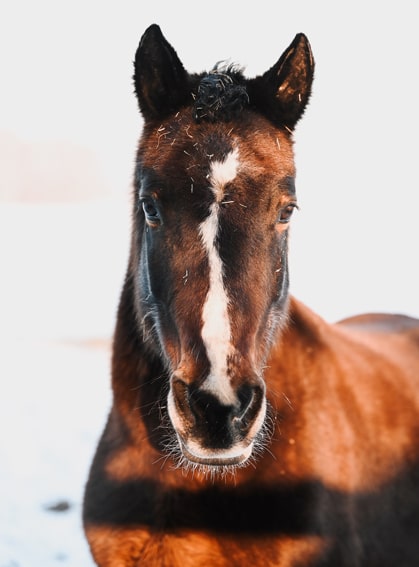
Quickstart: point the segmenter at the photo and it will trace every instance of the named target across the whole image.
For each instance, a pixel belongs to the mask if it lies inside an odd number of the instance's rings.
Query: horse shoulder
[[[383,314],[377,313],[357,315],[334,323],[328,323],[303,304],[292,298],[290,307],[289,324],[284,334],[290,337],[288,343],[293,345],[293,353],[296,359],[309,357],[311,363],[325,360],[329,366],[345,367],[345,359],[350,359],[350,363],[345,372],[355,372],[359,364],[364,374],[376,367],[384,368],[390,366],[393,372],[403,373],[404,368],[417,368],[419,364],[419,319],[397,314]]]

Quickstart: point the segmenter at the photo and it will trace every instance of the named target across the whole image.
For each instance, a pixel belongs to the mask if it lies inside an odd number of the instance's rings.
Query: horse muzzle
[[[244,382],[236,389],[234,402],[227,404],[221,401],[214,393],[187,383],[182,378],[174,377],[168,398],[168,409],[170,418],[176,433],[182,454],[189,462],[209,466],[234,466],[244,464],[252,455],[255,443],[263,427],[266,414],[265,384],[260,379]]]

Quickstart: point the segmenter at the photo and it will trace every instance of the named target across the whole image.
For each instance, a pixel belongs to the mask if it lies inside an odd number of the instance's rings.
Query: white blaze
[[[237,174],[239,165],[238,156],[238,149],[236,148],[229,153],[224,161],[216,161],[212,162],[210,176],[211,186],[217,202],[221,201],[224,195],[224,189],[226,184],[234,180]]]
[[[224,188],[226,184],[234,179],[237,173],[238,165],[238,150],[234,149],[223,161],[214,161],[211,165],[211,171],[209,177],[216,200],[211,206],[209,215],[199,228],[202,240],[208,256],[209,272],[209,289],[203,308],[202,318],[203,322],[202,331],[202,337],[210,364],[210,373],[202,387],[214,394],[223,404],[235,404],[236,398],[227,375],[227,358],[232,349],[231,344],[231,330],[228,309],[229,300],[223,283],[223,265],[216,246],[216,240],[219,224],[219,204],[224,195]]]

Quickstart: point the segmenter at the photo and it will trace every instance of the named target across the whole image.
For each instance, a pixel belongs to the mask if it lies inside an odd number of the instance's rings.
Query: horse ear
[[[314,72],[314,61],[308,39],[303,33],[296,35],[293,41],[274,66],[263,75],[250,81],[249,94],[254,105],[272,121],[277,124],[285,126],[292,130],[303,114],[310,96]]]
[[[135,90],[141,112],[146,120],[158,119],[176,111],[186,100],[188,96],[188,75],[174,49],[164,37],[158,25],[153,24],[144,32],[136,53],[134,67],[134,78]]]

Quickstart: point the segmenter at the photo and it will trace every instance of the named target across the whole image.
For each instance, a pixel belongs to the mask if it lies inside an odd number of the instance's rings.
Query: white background
[[[80,528],[80,504],[85,475],[109,406],[109,344],[128,251],[130,187],[136,145],[141,126],[132,84],[132,61],[141,35],[150,23],[158,23],[189,71],[203,71],[224,58],[244,65],[249,76],[260,74],[274,63],[299,31],[308,35],[317,64],[312,100],[296,132],[297,187],[301,210],[294,216],[291,243],[291,290],[296,296],[330,321],[362,311],[390,311],[419,316],[417,131],[419,127],[417,16],[414,2],[317,1],[273,2],[181,2],[15,1],[0,4],[0,410],[0,567],[89,566],[88,552]],[[70,501],[70,511],[59,514],[46,511],[45,507],[61,499]]]

